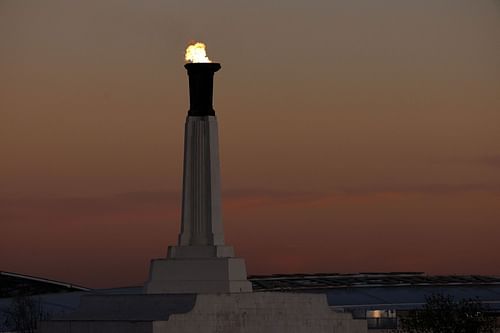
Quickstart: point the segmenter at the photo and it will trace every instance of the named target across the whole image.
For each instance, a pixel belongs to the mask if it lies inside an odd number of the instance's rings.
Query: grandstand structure
[[[32,295],[38,295],[70,292],[79,291],[90,291],[90,289],[81,286],[43,278],[26,275],[10,272],[0,271],[0,298],[12,298],[21,294],[29,296]]]

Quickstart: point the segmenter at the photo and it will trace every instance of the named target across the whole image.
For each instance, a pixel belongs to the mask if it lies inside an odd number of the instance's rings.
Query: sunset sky
[[[214,101],[219,123],[223,196],[223,213],[226,239],[246,261],[249,274],[316,272],[423,271],[432,274],[500,274],[500,0],[257,0],[251,1],[85,0],[0,0],[0,270],[34,275],[95,287],[139,285],[146,280],[150,259],[165,256],[167,246],[176,243],[179,228],[184,123],[188,107],[188,87],[183,55],[189,41],[205,41],[209,57],[223,65],[215,77]]]

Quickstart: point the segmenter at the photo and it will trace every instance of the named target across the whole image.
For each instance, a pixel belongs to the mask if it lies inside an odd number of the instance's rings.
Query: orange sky
[[[226,238],[247,261],[249,273],[393,271],[406,270],[448,274],[500,274],[498,238],[500,227],[500,2],[492,0],[460,0],[252,1],[183,2],[119,0],[69,2],[61,0],[30,1],[0,0],[0,221],[3,238],[0,244],[0,270],[15,271],[97,287],[139,284],[145,280],[150,258],[164,256],[168,244],[175,243],[179,226],[184,118],[188,109],[187,82],[182,53],[189,40],[201,40],[207,43],[209,56],[223,64],[215,79],[215,107],[219,121]]]

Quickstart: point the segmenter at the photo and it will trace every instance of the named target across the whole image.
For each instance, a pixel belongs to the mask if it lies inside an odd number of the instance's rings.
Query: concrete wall
[[[198,295],[196,305],[191,312],[184,314],[173,314],[168,321],[158,321],[153,324],[153,333],[190,333],[194,332],[215,333],[258,333],[307,333],[367,333],[366,320],[353,320],[351,314],[333,312],[327,304],[325,295],[321,294],[264,293],[250,293],[248,294],[216,295]]]

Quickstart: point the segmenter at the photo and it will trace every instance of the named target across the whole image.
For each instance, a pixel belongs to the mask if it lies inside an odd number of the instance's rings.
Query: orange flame
[[[187,62],[198,63],[209,63],[212,61],[207,57],[206,52],[206,46],[204,43],[200,42],[196,42],[196,43],[189,45],[186,49],[185,55],[185,59]]]

